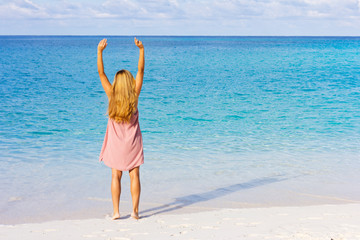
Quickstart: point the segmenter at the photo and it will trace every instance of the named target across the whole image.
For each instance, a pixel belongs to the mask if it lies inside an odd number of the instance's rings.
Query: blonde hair
[[[117,122],[125,122],[129,123],[136,106],[137,97],[135,89],[135,80],[133,76],[129,71],[125,70],[120,70],[115,74],[114,81],[112,85],[112,90],[109,101],[108,110],[108,114],[110,118]]]

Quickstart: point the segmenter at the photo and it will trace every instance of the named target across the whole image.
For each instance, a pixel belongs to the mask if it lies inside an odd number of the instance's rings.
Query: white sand
[[[112,239],[116,240],[135,239],[207,239],[262,239],[269,239],[273,240],[280,239],[314,240],[318,239],[325,240],[355,240],[360,239],[360,204],[350,204],[346,205],[331,205],[296,207],[283,207],[236,209],[225,209],[193,213],[171,214],[160,214],[147,217],[137,221],[127,216],[114,222],[108,217],[103,219],[70,220],[14,225],[0,225],[0,239],[5,240],[31,239],[35,240],[48,239],[54,240],[59,239]]]

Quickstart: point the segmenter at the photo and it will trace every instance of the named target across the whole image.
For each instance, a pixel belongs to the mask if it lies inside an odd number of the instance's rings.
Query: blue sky
[[[360,0],[221,0],[217,1],[213,0],[127,0],[29,0],[0,0],[0,35],[9,35],[15,34],[52,35],[254,35],[292,35],[301,36],[305,35],[318,36],[360,36]]]

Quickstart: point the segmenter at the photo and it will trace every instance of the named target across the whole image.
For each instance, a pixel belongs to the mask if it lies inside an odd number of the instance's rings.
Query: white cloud
[[[18,0],[10,2],[6,2],[0,5],[1,18],[12,18],[16,16],[18,18],[65,18],[69,17],[80,18],[86,17],[105,18],[111,17],[120,19],[127,18],[154,20],[166,18],[169,19],[199,19],[201,18],[215,20],[220,19],[257,18],[300,17],[298,16],[343,18],[359,16],[360,0],[286,0],[217,0],[208,1],[200,0],[189,1],[163,0],[108,0],[101,2],[95,2],[91,1],[78,3],[64,0],[60,1],[50,1],[38,3],[34,0]]]
[[[8,2],[5,4],[1,4],[0,7],[0,18],[30,18],[35,15],[39,17],[46,17],[46,9],[39,6],[28,0],[23,0],[25,1],[16,1]]]
[[[106,0],[102,1],[92,0],[80,0],[76,1],[64,0],[24,0],[0,1],[0,19],[11,21],[17,20],[18,22],[32,20],[61,22],[64,26],[68,20],[76,26],[90,25],[97,21],[110,23],[115,21],[125,26],[141,28],[149,25],[154,29],[162,27],[172,28],[178,28],[179,34],[182,26],[186,30],[205,29],[211,26],[240,26],[244,28],[258,25],[258,29],[262,29],[261,24],[266,25],[272,22],[284,26],[294,26],[303,25],[305,21],[321,24],[329,23],[344,26],[358,28],[360,19],[360,0],[191,0]]]
[[[85,4],[73,3],[66,1],[51,1],[45,2],[41,4],[34,1],[26,0],[16,0],[11,2],[7,2],[0,4],[0,19],[22,19],[26,20],[43,19],[59,19],[76,18],[91,17],[91,8]]]

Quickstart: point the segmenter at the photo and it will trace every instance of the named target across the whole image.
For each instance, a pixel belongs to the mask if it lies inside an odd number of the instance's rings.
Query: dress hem
[[[99,159],[99,162],[103,162],[104,164],[105,165],[110,168],[113,169],[115,169],[121,171],[129,171],[144,164],[144,161],[143,161],[139,164],[134,166],[134,167],[124,169],[120,169],[113,167],[106,163],[103,159]]]

